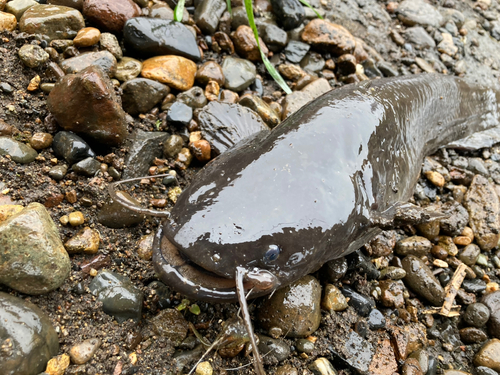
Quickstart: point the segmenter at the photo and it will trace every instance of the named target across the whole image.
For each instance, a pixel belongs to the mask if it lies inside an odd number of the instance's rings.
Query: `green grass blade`
[[[178,22],[182,22],[183,15],[184,9],[185,0],[179,0],[174,10],[174,20]]]
[[[265,66],[269,73],[285,92],[287,94],[291,94],[292,92],[291,90],[284,80],[267,58],[262,51],[259,40],[258,31],[255,23],[252,4],[252,0],[244,0],[245,7],[249,22],[250,26],[251,27],[259,49],[263,62]]]
[[[323,18],[316,9],[311,6],[306,0],[299,0],[302,4],[308,7],[314,11],[318,17],[318,18],[323,19]]]
[[[232,17],[232,13],[231,0],[226,0],[227,8],[228,11],[231,15]]]

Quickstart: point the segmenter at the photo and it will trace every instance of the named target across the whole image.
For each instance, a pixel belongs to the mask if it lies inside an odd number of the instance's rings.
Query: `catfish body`
[[[381,231],[376,224],[379,218],[390,215],[394,207],[412,196],[424,156],[451,142],[498,125],[498,92],[478,85],[471,85],[456,77],[430,74],[369,81],[332,90],[305,106],[270,132],[262,131],[247,138],[206,165],[182,194],[157,235],[154,256],[155,267],[161,278],[179,291],[194,298],[212,301],[228,301],[237,299],[233,287],[236,267],[257,271],[263,270],[274,279],[271,283],[259,283],[259,277],[249,278],[247,287],[256,296],[268,293],[316,270],[327,261],[352,253]]]

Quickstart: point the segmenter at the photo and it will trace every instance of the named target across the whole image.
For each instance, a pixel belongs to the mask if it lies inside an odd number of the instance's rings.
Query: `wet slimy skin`
[[[456,77],[428,74],[408,77],[375,80],[330,91],[307,105],[283,122],[271,132],[263,131],[247,138],[206,165],[179,198],[169,217],[165,219],[156,237],[153,258],[156,271],[165,282],[181,293],[197,299],[218,302],[236,301],[235,278],[237,267],[247,270],[243,285],[254,297],[266,294],[316,270],[327,261],[353,252],[380,232],[377,224],[380,218],[390,220],[394,207],[410,198],[419,175],[423,157],[442,146],[473,133],[497,126],[499,94],[493,90],[479,85],[471,85]]]

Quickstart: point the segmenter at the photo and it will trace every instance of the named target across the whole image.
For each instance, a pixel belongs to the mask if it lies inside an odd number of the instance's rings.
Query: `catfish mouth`
[[[234,279],[222,277],[206,270],[193,262],[187,259],[171,241],[169,241],[163,233],[163,225],[169,225],[165,222],[160,227],[155,237],[153,245],[153,262],[155,270],[159,275],[161,280],[178,292],[191,298],[211,302],[234,302],[238,301],[238,297],[236,289],[236,275]],[[253,298],[267,294],[276,289],[279,285],[277,277],[268,271],[261,269],[247,270],[244,280],[244,290],[250,292],[250,297]]]

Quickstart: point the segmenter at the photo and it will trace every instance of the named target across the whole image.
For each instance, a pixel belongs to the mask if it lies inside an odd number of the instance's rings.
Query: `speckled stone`
[[[77,34],[77,32],[85,26],[84,20],[82,15],[78,10],[69,7],[54,5],[44,5],[40,4],[31,7],[25,11],[19,22],[19,28],[22,32],[26,32],[30,34],[44,34],[48,36],[50,40],[57,39],[73,39]]]
[[[263,328],[269,330],[275,327],[279,327],[288,337],[304,337],[314,333],[319,326],[321,318],[320,304],[321,300],[321,288],[319,282],[313,277],[308,275],[284,288],[280,289],[274,293],[272,297],[265,300],[263,304],[257,312],[258,320]]]
[[[123,57],[117,64],[117,68],[114,76],[117,79],[124,82],[135,78],[139,76],[141,72],[142,68],[142,63],[138,60],[128,57]]]
[[[0,282],[23,293],[36,295],[46,293],[59,287],[70,273],[70,262],[69,257],[60,239],[58,230],[44,206],[38,203],[31,203],[23,210],[0,223],[0,247],[7,250],[0,253]]]
[[[9,13],[3,12],[0,11],[0,31],[12,31],[16,29],[17,25],[17,20],[15,16]]]
[[[21,60],[23,64],[31,68],[35,68],[40,66],[44,64],[49,58],[49,54],[46,52],[40,46],[28,44],[23,46],[19,50],[18,55]]]

